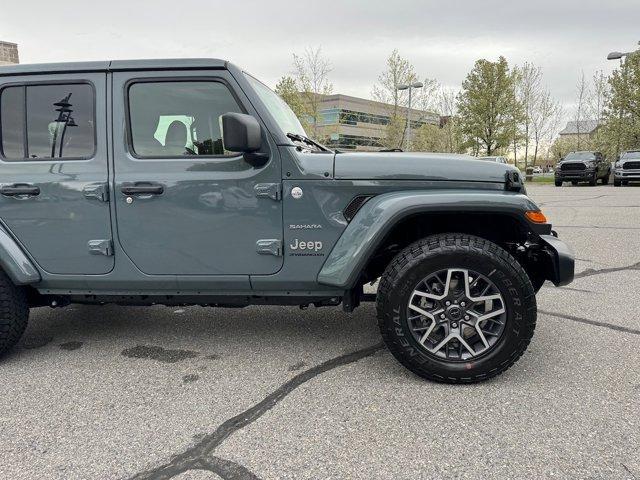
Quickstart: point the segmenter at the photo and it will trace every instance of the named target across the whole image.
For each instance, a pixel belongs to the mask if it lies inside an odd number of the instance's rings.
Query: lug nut
[[[469,315],[465,315],[464,318],[465,320],[469,320],[470,319]]]
[[[464,301],[460,303],[460,304],[463,308],[466,304]]]
[[[454,322],[454,323],[451,324],[452,329],[453,328],[457,328],[458,326],[458,324]]]
[[[446,301],[445,304],[447,306],[448,306],[452,303],[450,301]]]
[[[441,314],[440,317],[442,319],[446,318],[445,317],[445,314]]]

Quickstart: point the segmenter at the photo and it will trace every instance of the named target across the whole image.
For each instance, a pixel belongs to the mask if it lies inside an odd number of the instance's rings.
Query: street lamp
[[[406,140],[404,143],[408,146],[402,149],[407,151],[411,144],[410,142],[411,134],[411,109],[412,93],[412,89],[416,89],[421,88],[424,86],[422,82],[414,82],[410,84],[402,84],[397,86],[398,91],[409,90],[409,97],[407,113],[407,131]]]

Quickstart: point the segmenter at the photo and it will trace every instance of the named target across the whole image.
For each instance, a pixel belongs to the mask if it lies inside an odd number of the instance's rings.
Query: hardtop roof
[[[115,60],[84,62],[68,62],[56,63],[24,64],[0,66],[0,76],[38,74],[61,73],[107,72],[111,71],[183,69],[187,70],[196,69],[222,69],[227,68],[228,62],[221,59],[195,58],[193,59],[152,59],[130,60]]]

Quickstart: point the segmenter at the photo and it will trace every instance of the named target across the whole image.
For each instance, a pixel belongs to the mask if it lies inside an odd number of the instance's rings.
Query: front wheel
[[[378,291],[377,306],[379,325],[384,340],[391,353],[409,370],[427,379],[449,383],[473,383],[491,378],[505,371],[523,355],[534,333],[537,312],[534,288],[527,274],[519,263],[505,250],[493,243],[475,236],[460,234],[442,234],[425,238],[407,247],[394,258],[382,276]]]
[[[607,172],[605,176],[602,179],[602,185],[608,185],[610,177],[610,172]]]
[[[614,187],[620,187],[622,184],[623,183],[619,180],[615,180],[615,178],[613,183]]]
[[[555,180],[554,183],[556,187],[561,187],[563,182],[561,181]]]

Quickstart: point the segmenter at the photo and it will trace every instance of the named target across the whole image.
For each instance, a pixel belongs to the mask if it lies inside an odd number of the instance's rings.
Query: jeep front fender
[[[347,289],[353,287],[370,257],[382,243],[387,235],[398,222],[412,215],[423,213],[449,212],[456,213],[492,213],[512,215],[525,224],[524,212],[528,210],[538,210],[538,208],[526,195],[512,192],[491,190],[437,190],[423,191],[417,190],[382,194],[374,197],[364,204],[346,228],[332,250],[318,275],[318,283]]]
[[[41,278],[40,274],[28,257],[25,254],[17,243],[7,232],[4,228],[0,226],[0,266],[3,270],[16,285],[24,285],[39,282]]]

